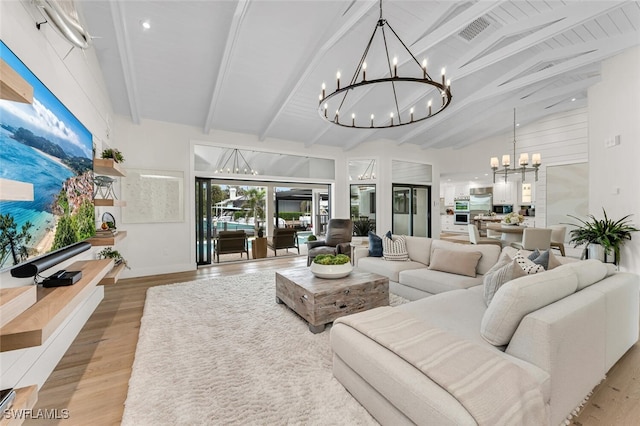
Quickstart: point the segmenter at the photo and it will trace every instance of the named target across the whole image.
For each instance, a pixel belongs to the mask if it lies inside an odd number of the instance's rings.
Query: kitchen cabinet
[[[468,184],[456,184],[455,187],[455,197],[468,197],[470,193],[470,185]]]
[[[467,225],[458,225],[454,224],[454,215],[441,215],[441,232],[468,233],[468,229]]]
[[[505,205],[510,205],[517,204],[517,188],[514,182],[509,181],[507,182],[502,181],[494,184],[493,187],[493,204]]]
[[[526,216],[523,223],[523,226],[530,227],[535,227],[535,217],[528,216],[528,217]]]
[[[454,205],[455,193],[455,186],[451,185],[447,185],[443,187],[444,205],[447,206],[452,206]]]
[[[520,198],[520,203],[524,205],[528,205],[535,204],[535,183],[522,183],[521,187]]]

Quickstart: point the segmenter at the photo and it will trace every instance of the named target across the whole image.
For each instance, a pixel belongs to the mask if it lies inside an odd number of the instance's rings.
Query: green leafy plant
[[[116,266],[122,264],[128,269],[130,269],[127,262],[119,252],[115,250],[110,247],[106,247],[97,254],[100,259],[113,259]]]
[[[110,148],[102,150],[101,158],[106,159],[113,159],[116,163],[121,163],[125,161],[123,154],[117,149],[113,149]]]
[[[367,236],[370,231],[375,231],[375,228],[371,220],[359,218],[361,219],[353,220],[353,231],[355,236]]]
[[[317,237],[314,235],[312,234],[307,237],[307,241],[317,241]]]
[[[346,255],[342,254],[334,255],[326,254],[322,254],[314,257],[314,263],[325,265],[340,265],[345,264],[350,262],[350,258]]]
[[[571,238],[569,242],[574,244],[574,247],[584,244],[598,244],[602,246],[607,253],[613,250],[616,264],[618,263],[620,255],[620,249],[624,244],[626,240],[631,240],[631,233],[640,230],[630,224],[628,218],[632,215],[627,215],[616,221],[609,219],[604,208],[603,209],[604,219],[596,219],[594,215],[588,215],[586,221],[575,216],[567,215],[581,223],[577,228],[570,231]],[[567,225],[576,225],[568,223]]]

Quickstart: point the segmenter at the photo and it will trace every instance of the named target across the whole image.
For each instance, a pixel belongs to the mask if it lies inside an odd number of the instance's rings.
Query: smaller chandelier
[[[326,83],[322,84],[319,100],[319,113],[321,117],[330,123],[344,127],[363,129],[378,129],[398,127],[419,122],[436,115],[448,107],[452,99],[451,88],[451,82],[445,78],[445,67],[441,73],[441,82],[431,78],[427,71],[427,60],[425,59],[420,63],[382,15],[382,0],[380,0],[380,15],[372,34],[350,81],[348,85],[341,86],[341,74],[339,70],[336,75],[336,90],[327,94]],[[369,111],[365,115],[356,114],[355,103],[346,102],[349,94],[358,92],[363,98],[366,93],[365,88],[387,90],[382,94],[388,98],[387,105],[388,116],[380,117]],[[426,85],[431,90],[435,89],[435,102],[433,98],[421,106],[417,104],[410,108],[408,113],[402,114],[398,101],[398,93],[400,84],[404,85],[411,84],[410,92],[415,93]],[[408,54],[408,62],[417,66],[416,74],[404,76],[398,75],[398,57],[390,58],[385,27],[389,29],[391,33]],[[384,63],[387,70],[382,77],[371,79],[371,70],[367,76],[367,57],[379,28],[381,33],[382,43],[382,50],[386,54],[378,59],[377,63]],[[371,65],[377,61],[369,61]],[[441,102],[437,102],[437,98],[441,98]]]
[[[223,164],[221,168],[214,171],[214,173],[219,174],[241,174],[258,175],[258,171],[252,168],[245,158],[241,151],[237,148],[230,151]]]
[[[504,174],[504,181],[507,182],[507,176],[510,174],[514,174],[521,173],[523,183],[526,177],[526,172],[535,172],[535,181],[538,181],[538,170],[541,164],[541,156],[539,153],[533,154],[531,159],[533,167],[527,167],[529,163],[529,157],[528,153],[521,153],[518,162],[520,167],[516,167],[508,168],[511,164],[511,158],[509,154],[502,155],[502,164],[504,168],[499,171],[499,161],[498,157],[492,157],[490,161],[491,168],[493,171],[493,184],[496,180],[496,174]],[[515,163],[516,155],[516,111],[514,107],[513,134],[513,158]]]
[[[358,175],[358,180],[364,180],[375,179],[375,166],[376,162],[375,160],[371,160],[369,164],[367,166],[363,174]]]

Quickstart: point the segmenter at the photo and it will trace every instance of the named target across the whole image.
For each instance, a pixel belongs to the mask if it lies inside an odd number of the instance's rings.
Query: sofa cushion
[[[475,251],[467,251],[451,250],[436,248],[431,254],[429,269],[434,270],[472,277],[476,277],[476,269],[479,261],[482,256],[482,253]]]
[[[433,270],[423,267],[424,268],[405,270],[399,273],[399,283],[407,287],[413,288],[431,294],[436,294],[458,289],[467,289],[482,284],[482,276],[471,277]]]
[[[474,245],[462,244],[441,240],[433,240],[431,244],[431,252],[437,248],[460,251],[471,252],[479,252],[483,254],[478,264],[476,271],[477,274],[485,274],[498,260],[501,251],[500,246],[493,244],[486,244]]]
[[[432,239],[427,237],[405,236],[407,250],[409,254],[410,259],[424,264],[425,266],[429,265],[430,259],[431,247]]]
[[[559,267],[558,269],[566,269],[571,270],[576,274],[578,282],[576,291],[581,290],[601,280],[610,274],[607,265],[596,259],[589,259],[578,262],[568,263]]]
[[[491,344],[499,346],[508,344],[521,321],[526,315],[565,297],[575,292],[578,284],[578,278],[571,268],[557,268],[556,269],[538,274],[525,276],[508,282],[498,290],[483,316],[481,326],[481,335]]]
[[[382,257],[383,255],[382,238],[377,235],[371,231],[368,232],[369,252],[369,256],[374,257]]]
[[[383,246],[383,258],[388,261],[408,261],[409,257],[408,252],[406,246],[406,240],[404,235],[389,237],[385,235],[382,240]]]
[[[421,263],[412,261],[400,262],[385,261],[383,258],[369,257],[363,257],[358,260],[358,268],[370,272],[388,277],[390,281],[399,282],[399,273],[405,270],[422,268],[426,270],[425,265]]]

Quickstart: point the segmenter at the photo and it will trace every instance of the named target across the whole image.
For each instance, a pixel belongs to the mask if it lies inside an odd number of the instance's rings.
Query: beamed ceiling
[[[365,141],[388,139],[425,148],[462,147],[493,135],[508,132],[512,125],[512,109],[517,107],[519,124],[527,124],[550,114],[586,106],[587,88],[600,80],[600,62],[640,43],[640,3],[636,1],[414,1],[386,0],[383,4],[384,16],[419,60],[426,57],[439,78],[441,67],[446,67],[447,78],[452,80],[453,102],[444,112],[418,124],[383,130],[358,130],[334,126],[318,117],[318,95],[323,81],[332,91],[337,69],[344,75],[352,75],[379,16],[378,0],[316,1],[245,0],[237,1],[76,1],[79,12],[90,33],[96,37],[93,41],[115,112],[130,117],[134,123],[149,119],[195,126],[207,133],[214,129],[254,134],[262,141],[273,138],[352,149]],[[399,99],[402,114],[427,102],[426,98],[412,95]],[[367,75],[381,74],[384,67],[371,62]],[[356,106],[367,118],[369,105]],[[152,28],[144,30],[140,24],[147,19]],[[400,73],[409,65],[400,63]]]

